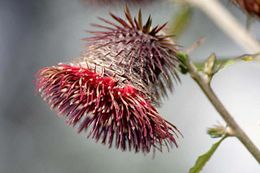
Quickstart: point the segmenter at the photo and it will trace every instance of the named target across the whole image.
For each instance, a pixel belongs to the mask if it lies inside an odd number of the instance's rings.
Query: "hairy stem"
[[[243,48],[249,53],[256,53],[260,51],[260,45],[257,41],[257,40],[252,37],[246,30],[233,16],[233,15],[216,0],[184,0],[194,6],[198,7],[200,9],[210,17],[216,24],[219,28],[220,28],[231,38],[239,45]]]
[[[191,76],[197,83],[200,87],[209,100],[225,121],[229,127],[231,127],[234,132],[236,137],[240,140],[247,149],[253,156],[258,162],[260,165],[260,152],[259,150],[254,144],[251,140],[241,128],[238,124],[226,109],[214,92],[211,87],[206,78],[200,73],[192,62],[188,59],[186,59],[186,63],[187,69]]]

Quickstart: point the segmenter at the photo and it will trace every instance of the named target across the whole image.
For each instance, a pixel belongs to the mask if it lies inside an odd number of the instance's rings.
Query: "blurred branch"
[[[220,28],[230,37],[238,44],[243,48],[249,53],[256,53],[260,51],[260,44],[250,35],[246,29],[244,29],[242,25],[235,19],[233,15],[216,0],[183,0],[194,6],[199,8],[200,9],[210,17],[218,26]]]

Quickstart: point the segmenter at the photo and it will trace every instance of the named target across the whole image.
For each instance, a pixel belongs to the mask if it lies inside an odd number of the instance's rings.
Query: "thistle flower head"
[[[233,0],[239,7],[250,15],[260,18],[260,0]]]
[[[176,56],[177,46],[162,30],[166,24],[156,26],[152,28],[152,20],[150,16],[144,25],[143,23],[140,9],[137,17],[133,18],[127,6],[125,7],[125,20],[111,13],[110,14],[115,21],[115,23],[103,18],[98,18],[107,25],[94,24],[94,26],[102,29],[102,31],[90,31],[94,36],[85,39],[87,42],[87,49],[82,56],[86,63],[90,61],[96,64],[103,64],[109,68],[115,69],[115,71],[126,77],[126,80],[131,82],[134,86],[143,92],[154,103],[158,103],[160,98],[167,95],[167,88],[172,92],[173,84],[171,77],[178,80],[179,79],[177,74],[176,69],[180,62]]]
[[[175,55],[176,48],[174,43],[164,34],[160,31],[166,25],[151,27],[151,17],[143,26],[141,11],[139,11],[138,18],[132,18],[127,6],[125,10],[126,21],[112,14],[110,15],[119,23],[115,24],[105,19],[99,18],[110,26],[94,25],[107,30],[92,32],[96,35],[87,39],[88,42],[87,49],[79,59],[69,64],[60,64],[56,66],[44,68],[39,71],[37,77],[37,88],[44,99],[49,103],[50,107],[58,111],[60,115],[65,116],[67,123],[74,126],[78,126],[79,132],[89,129],[89,133],[88,137],[92,137],[97,141],[101,140],[103,144],[113,145],[123,150],[134,150],[137,152],[149,153],[151,149],[157,149],[161,151],[164,145],[168,146],[177,145],[175,139],[178,131],[176,127],[161,117],[153,105],[161,95],[166,95],[166,88],[172,88],[172,82],[170,77],[178,78],[175,69],[179,62]]]
[[[114,144],[118,148],[125,150],[133,150],[137,152],[141,151],[146,154],[153,148],[161,151],[163,145],[170,146],[177,145],[175,139],[176,134],[175,131],[178,131],[175,126],[163,119],[142,92],[140,92],[133,86],[129,84],[123,84],[118,81],[104,68],[101,70],[83,62],[80,64],[60,64],[56,66],[44,68],[39,71],[37,75],[37,88],[41,93],[43,98],[48,102],[51,107],[67,118],[67,123],[74,126],[78,124],[79,132],[90,128],[88,137],[92,137],[97,141],[101,140],[103,144],[108,144],[110,148]]]

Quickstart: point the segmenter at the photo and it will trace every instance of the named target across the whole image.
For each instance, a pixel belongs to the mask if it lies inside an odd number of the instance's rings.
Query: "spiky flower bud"
[[[98,18],[107,24],[107,26],[104,25],[94,24],[94,26],[103,29],[103,31],[89,31],[96,36],[84,39],[87,41],[87,49],[82,56],[85,61],[97,64],[103,64],[107,67],[114,69],[126,77],[127,81],[129,81],[155,103],[159,103],[161,97],[167,96],[167,88],[172,92],[173,86],[172,78],[179,80],[176,70],[178,65],[180,64],[179,60],[176,56],[177,46],[162,30],[166,24],[152,28],[152,20],[150,16],[144,25],[143,23],[141,11],[139,11],[137,18],[132,18],[131,13],[126,5],[125,12],[126,21],[123,19],[111,13],[110,14],[116,22],[115,23],[103,18]]]
[[[176,140],[178,129],[173,125],[161,117],[153,105],[154,102],[153,97],[154,90],[150,89],[154,86],[156,91],[160,85],[165,93],[164,81],[169,88],[171,85],[170,74],[170,70],[173,70],[173,75],[177,76],[175,70],[178,61],[175,56],[175,50],[174,43],[169,40],[165,35],[157,33],[165,26],[158,26],[151,30],[151,19],[149,18],[146,24],[142,26],[141,11],[137,20],[132,18],[127,7],[126,10],[126,16],[129,23],[111,14],[122,26],[116,25],[104,19],[103,20],[116,28],[101,26],[100,27],[110,30],[102,32],[95,32],[96,36],[91,38],[86,51],[78,60],[68,64],[60,64],[56,66],[44,68],[39,71],[37,75],[37,88],[44,99],[49,103],[50,107],[56,110],[62,115],[66,117],[68,124],[79,127],[79,132],[90,129],[88,137],[92,137],[97,141],[101,140],[103,144],[108,143],[110,148],[114,143],[116,147],[125,150],[134,150],[137,152],[149,153],[151,149],[157,149],[161,151],[164,145],[168,147],[175,144],[177,147]]]
[[[259,18],[260,18],[260,0],[233,0],[239,7],[250,15],[255,16]]]
[[[116,147],[124,150],[133,148],[136,152],[141,151],[147,154],[152,147],[161,150],[164,143],[168,148],[168,145],[176,144],[174,135],[176,130],[178,131],[175,126],[163,119],[142,93],[138,91],[131,85],[121,85],[111,77],[106,74],[106,70],[103,71],[103,74],[99,74],[95,69],[77,64],[61,64],[57,66],[44,68],[38,72],[38,76],[37,87],[42,94],[42,96],[49,104],[49,105],[67,118],[67,123],[74,126],[79,125],[79,132],[86,130],[90,127],[92,128],[88,136],[100,141],[104,144],[108,143],[110,148],[114,142]]]

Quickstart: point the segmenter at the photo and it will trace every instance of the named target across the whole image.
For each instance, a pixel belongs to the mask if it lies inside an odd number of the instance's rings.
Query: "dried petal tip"
[[[237,4],[242,10],[246,11],[249,15],[254,16],[260,18],[260,0],[233,0],[233,2]]]
[[[133,150],[137,152],[141,151],[145,153],[150,152],[151,148],[161,150],[164,145],[168,146],[177,145],[175,139],[177,130],[175,126],[163,119],[141,92],[131,85],[119,85],[117,81],[112,77],[108,76],[104,70],[102,74],[91,68],[87,68],[77,65],[61,65],[45,68],[39,71],[37,81],[37,87],[42,96],[49,104],[52,108],[56,110],[62,115],[66,117],[67,123],[74,126],[77,125],[80,132],[90,128],[88,137],[92,137],[97,141],[101,140],[103,144],[108,144],[110,148],[114,144],[118,148],[125,150]]]
[[[127,3],[130,4],[138,5],[142,5],[154,2],[156,0],[122,0],[124,1],[120,0],[83,0],[81,1],[85,2],[89,4],[98,5],[114,5],[118,4],[118,5]]]
[[[172,77],[177,80],[179,80],[177,73],[177,67],[180,63],[178,58],[176,56],[176,51],[178,50],[178,46],[162,31],[166,24],[156,26],[152,28],[152,20],[150,16],[143,25],[141,10],[134,19],[126,5],[125,12],[125,20],[111,13],[110,14],[115,23],[103,18],[98,18],[107,25],[94,24],[94,26],[102,29],[102,31],[90,31],[94,36],[85,39],[87,41],[87,49],[83,56],[86,62],[92,61],[98,64],[102,64],[110,68],[119,69],[115,71],[120,71],[120,75],[124,75],[128,81],[130,81],[134,86],[142,91],[149,98],[155,103],[162,97],[167,95],[167,88],[172,92],[173,86]]]

